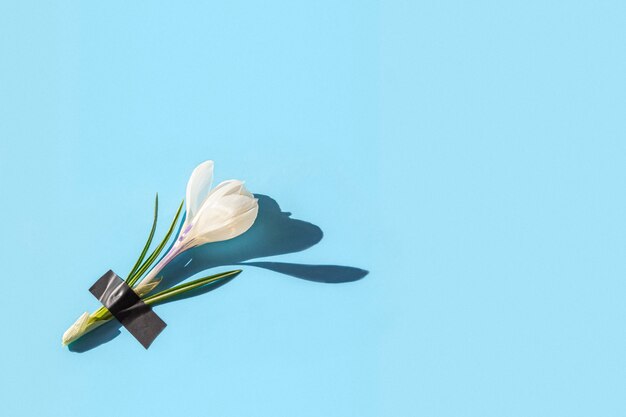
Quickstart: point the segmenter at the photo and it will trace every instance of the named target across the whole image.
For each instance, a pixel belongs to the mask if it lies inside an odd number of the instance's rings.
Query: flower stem
[[[216,274],[198,279],[187,283],[183,283],[150,296],[142,299],[147,305],[157,305],[165,302],[175,297],[198,288],[219,282],[224,280],[233,278],[242,272],[242,270],[233,270],[227,272]],[[77,335],[72,341],[76,340],[113,318],[112,314],[105,307],[101,307],[89,316],[88,324],[83,333]]]

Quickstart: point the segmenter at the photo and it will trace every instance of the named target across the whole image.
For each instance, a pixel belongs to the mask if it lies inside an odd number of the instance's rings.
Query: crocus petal
[[[238,180],[229,180],[221,183],[209,193],[193,221],[193,226],[185,237],[183,246],[187,248],[206,243],[221,241],[233,238],[247,231],[254,222],[258,213],[258,201],[245,187],[243,182]]]
[[[249,210],[252,206],[257,204],[253,196],[245,187],[243,182],[239,180],[228,180],[223,182],[211,190],[200,208],[196,213],[193,223],[197,234],[204,230],[217,227],[222,223],[230,218]]]
[[[234,194],[230,194],[211,201],[208,198],[206,202],[207,206],[202,208],[199,214],[194,221],[194,235],[203,234],[204,231],[211,231],[220,228],[235,217],[248,211],[255,207],[257,203],[256,199],[244,195]]]
[[[253,196],[246,190],[242,181],[238,180],[228,180],[221,183],[209,192],[203,204],[202,210],[206,207],[212,206],[215,203],[220,201],[224,197],[230,195],[245,195],[251,197]]]
[[[251,199],[254,203],[253,207],[246,211],[221,223],[215,227],[209,229],[203,230],[203,232],[193,238],[195,245],[213,242],[217,242],[231,239],[240,235],[247,231],[254,223],[258,213],[258,206],[255,199]]]
[[[192,173],[188,182],[186,192],[186,222],[189,222],[198,212],[209,193],[212,184],[214,163],[210,159],[197,166]]]

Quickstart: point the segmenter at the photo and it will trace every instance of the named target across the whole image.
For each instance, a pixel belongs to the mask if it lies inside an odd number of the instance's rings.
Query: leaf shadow
[[[321,241],[324,236],[321,228],[309,222],[292,218],[290,212],[283,212],[277,202],[267,195],[255,194],[258,199],[259,211],[254,225],[245,233],[231,240],[206,244],[186,251],[173,260],[161,272],[163,279],[157,290],[171,287],[200,272],[217,267],[231,265],[246,265],[269,270],[289,276],[314,282],[335,284],[355,281],[364,278],[370,271],[354,267],[337,265],[315,265],[279,262],[251,261],[255,259],[303,251]],[[112,340],[120,334],[120,323],[113,320],[69,345],[70,352],[85,352]],[[188,293],[171,301],[192,297],[206,293],[218,288],[231,280],[224,280]]]

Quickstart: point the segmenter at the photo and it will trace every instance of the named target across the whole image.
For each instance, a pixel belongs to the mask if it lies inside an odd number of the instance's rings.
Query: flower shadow
[[[207,244],[189,250],[180,255],[168,264],[161,273],[163,280],[156,291],[169,288],[200,272],[216,267],[232,265],[254,266],[297,278],[322,283],[341,283],[359,280],[368,274],[367,270],[349,266],[331,265],[314,265],[278,262],[252,261],[254,259],[302,251],[318,243],[323,237],[323,232],[318,226],[305,221],[291,218],[291,213],[282,211],[276,201],[267,195],[255,194],[258,199],[259,211],[254,225],[245,233],[231,240]],[[120,323],[113,320],[69,345],[70,352],[84,352],[90,350],[117,337],[120,333]],[[187,298],[210,292],[231,280],[224,280],[185,294],[171,301]]]

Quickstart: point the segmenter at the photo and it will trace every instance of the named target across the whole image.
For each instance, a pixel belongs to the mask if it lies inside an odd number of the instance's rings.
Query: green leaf
[[[235,270],[209,276],[173,287],[143,299],[146,304],[151,305],[162,303],[171,298],[187,292],[215,282],[229,278],[233,278],[243,271],[241,270]]]
[[[172,298],[190,291],[236,277],[243,270],[234,270],[223,273],[213,275],[176,286],[143,299],[144,302],[149,305],[155,305],[163,303],[171,299]],[[109,310],[102,306],[95,315],[92,315],[91,322],[101,321],[102,320],[106,321],[113,318]]]
[[[147,241],[137,261],[128,275],[127,274],[126,282],[129,283],[131,279],[137,271],[142,263],[149,248],[152,242],[155,232],[157,224],[158,214],[158,194],[157,192],[155,199],[154,217],[152,227]]]
[[[165,237],[161,242],[155,249],[148,258],[134,275],[128,279],[128,284],[131,288],[136,284],[152,264],[166,245],[175,229],[176,224],[180,215],[184,203],[184,199],[180,205]]]

